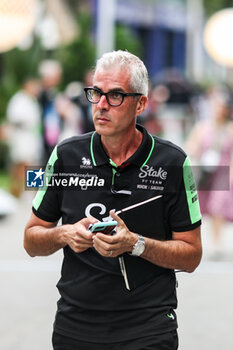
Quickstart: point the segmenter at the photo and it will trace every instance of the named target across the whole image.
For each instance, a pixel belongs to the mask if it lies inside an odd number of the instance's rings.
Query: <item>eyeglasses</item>
[[[126,93],[115,90],[116,91],[110,91],[106,93],[102,92],[100,89],[91,87],[84,88],[87,100],[93,104],[97,104],[100,100],[103,95],[105,96],[109,105],[112,106],[116,107],[120,106],[123,102],[125,97],[130,96],[140,96],[144,94],[138,93]]]

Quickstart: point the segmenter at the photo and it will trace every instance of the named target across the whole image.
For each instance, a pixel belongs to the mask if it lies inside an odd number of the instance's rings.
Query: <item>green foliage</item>
[[[39,40],[35,39],[34,43],[30,49],[23,51],[16,48],[12,50],[1,55],[1,67],[2,72],[0,82],[0,122],[4,119],[6,110],[7,104],[10,98],[21,86],[27,77],[35,77],[37,74],[37,69],[39,61],[43,58],[43,55]]]
[[[233,6],[232,0],[204,0],[204,2],[203,2],[207,17],[208,16],[209,16],[220,10],[225,8],[229,8]]]
[[[3,169],[6,169],[9,164],[9,150],[8,146],[6,142],[0,140],[0,172],[2,168]],[[0,180],[0,182],[2,186],[2,182]]]
[[[20,85],[26,80],[24,79],[31,76],[36,77],[37,73],[38,62],[43,59],[43,55],[41,45],[39,40],[35,38],[33,45],[27,50],[21,50],[17,48],[8,52],[4,56],[4,66],[6,70],[9,79],[15,82],[15,84]]]
[[[91,20],[90,16],[86,13],[82,13],[78,18],[78,24],[80,29],[80,33],[78,37],[74,41],[69,44],[59,48],[56,54],[56,58],[61,62],[63,69],[63,85],[66,86],[69,82],[74,81],[83,81],[86,72],[94,66],[95,62],[96,54],[96,50],[93,41],[91,37]]]
[[[1,165],[0,167],[0,177],[1,189],[3,189],[7,191],[10,191],[10,177],[8,173],[7,172],[7,171],[1,169]]]
[[[121,49],[122,50],[127,50],[132,53],[142,58],[142,46],[140,41],[135,32],[134,32],[129,28],[122,24],[117,24],[116,28],[115,37],[115,49],[117,50]]]
[[[94,67],[95,63],[96,55],[96,49],[91,36],[91,19],[89,15],[85,12],[80,14],[78,18],[78,23],[81,31],[77,39],[71,43],[65,46],[60,48],[57,53],[56,57],[61,63],[63,67],[64,74],[63,81],[63,86],[66,86],[69,82],[74,81],[83,81],[86,72]],[[118,24],[116,27],[115,40],[115,48],[116,50],[120,49],[124,50],[126,49],[140,57],[142,53],[142,46],[140,42],[135,33],[133,33],[130,29],[123,25]]]
[[[0,123],[4,119],[7,105],[10,98],[21,86],[27,77],[36,77],[38,73],[38,66],[40,61],[46,58],[53,58],[59,60],[63,68],[63,77],[62,88],[72,81],[82,81],[87,71],[94,67],[96,56],[96,49],[93,41],[92,34],[93,29],[90,14],[82,10],[77,19],[80,32],[78,36],[73,42],[61,47],[55,51],[45,51],[42,46],[39,38],[34,38],[33,46],[28,50],[23,51],[16,48],[10,51],[0,55],[0,66],[1,70],[0,75]],[[127,50],[142,58],[142,45],[136,33],[126,26],[121,24],[117,24],[115,36],[115,49]]]

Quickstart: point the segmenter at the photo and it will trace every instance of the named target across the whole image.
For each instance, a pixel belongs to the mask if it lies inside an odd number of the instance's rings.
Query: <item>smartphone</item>
[[[93,233],[101,232],[102,233],[107,234],[111,234],[113,233],[115,228],[117,225],[117,221],[112,221],[102,222],[100,221],[90,225],[89,227],[89,231]]]

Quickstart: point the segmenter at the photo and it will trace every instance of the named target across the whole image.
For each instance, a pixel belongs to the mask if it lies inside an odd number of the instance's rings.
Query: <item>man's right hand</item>
[[[88,217],[81,220],[71,225],[65,225],[68,226],[64,234],[64,237],[65,241],[70,247],[72,249],[77,253],[80,253],[93,246],[93,233],[91,233],[88,229],[89,225],[94,223],[98,221],[98,220],[92,217]]]
[[[57,226],[57,222],[48,222],[41,219],[32,213],[32,214],[25,229],[24,242],[24,247],[30,256],[45,256],[50,255],[62,248],[68,245],[77,253],[80,253],[93,246],[92,233],[88,231],[89,225],[94,223],[99,220],[92,217],[84,218],[74,224],[69,224]]]

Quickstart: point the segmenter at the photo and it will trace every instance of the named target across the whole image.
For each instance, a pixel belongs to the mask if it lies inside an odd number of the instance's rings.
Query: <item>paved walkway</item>
[[[0,350],[52,350],[51,343],[51,333],[58,295],[55,285],[59,277],[62,255],[61,251],[49,257],[37,258],[30,258],[23,249],[23,231],[30,212],[30,201],[23,199],[19,204],[16,213],[0,221],[0,277],[1,281],[0,296],[0,307],[1,311],[0,324]],[[224,261],[216,262],[209,260],[212,253],[211,229],[208,221],[204,219],[203,230],[203,236],[204,254],[202,263],[195,273],[191,274],[181,273],[177,275],[179,286],[177,291],[179,300],[178,318],[179,322],[180,346],[179,350],[233,350],[232,317],[233,303],[232,299],[233,293],[233,225],[227,225],[223,235]]]

